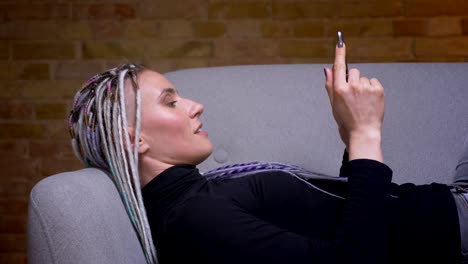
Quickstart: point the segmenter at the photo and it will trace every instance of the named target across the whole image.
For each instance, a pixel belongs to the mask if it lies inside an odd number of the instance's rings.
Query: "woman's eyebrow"
[[[178,94],[177,90],[174,88],[170,87],[168,88],[164,88],[162,92],[160,93],[159,97],[160,97],[167,93],[174,95],[174,94]]]

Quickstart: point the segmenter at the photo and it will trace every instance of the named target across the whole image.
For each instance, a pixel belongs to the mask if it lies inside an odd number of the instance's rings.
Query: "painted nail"
[[[325,68],[322,70],[324,70],[325,78],[327,78],[327,73]]]

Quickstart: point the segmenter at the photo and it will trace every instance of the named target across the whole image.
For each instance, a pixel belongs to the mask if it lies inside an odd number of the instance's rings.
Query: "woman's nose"
[[[204,106],[201,104],[194,101],[190,101],[191,105],[189,112],[190,117],[193,118],[201,115],[204,111]]]

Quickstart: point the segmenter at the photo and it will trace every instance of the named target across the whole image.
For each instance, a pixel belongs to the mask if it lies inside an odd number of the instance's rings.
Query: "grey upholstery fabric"
[[[63,173],[51,177],[47,177],[36,185],[31,193],[28,217],[28,263],[107,263],[146,263],[140,243],[127,215],[118,193],[112,181],[106,174],[99,170],[90,168],[77,171]]]
[[[184,97],[193,99],[205,105],[206,109],[202,119],[215,148],[212,156],[199,166],[201,171],[236,162],[259,160],[293,163],[315,171],[333,175],[338,174],[343,148],[331,112],[324,86],[323,65],[272,65],[221,67],[194,69],[171,72],[167,76]],[[386,89],[386,110],[383,145],[386,162],[394,171],[396,182],[428,183],[433,181],[449,183],[465,139],[468,134],[468,115],[466,106],[468,101],[468,63],[440,64],[423,63],[413,64],[392,63],[388,64],[367,64],[357,65],[364,75],[379,78]],[[28,225],[28,261],[34,263],[144,263],[145,259],[135,233],[118,194],[111,180],[101,171],[94,169],[84,169],[48,177],[37,184],[31,192]]]

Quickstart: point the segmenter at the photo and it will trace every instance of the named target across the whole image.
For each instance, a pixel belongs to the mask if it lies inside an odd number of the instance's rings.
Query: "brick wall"
[[[0,204],[0,263],[26,263],[25,231],[28,192],[37,181],[53,173],[80,168],[70,149],[64,120],[74,91],[91,75],[123,61],[142,62],[162,72],[183,68],[237,64],[292,63],[331,63],[336,30],[344,31],[349,51],[349,62],[449,62],[468,61],[468,0],[302,0],[159,0],[155,1],[143,0],[0,0]]]

